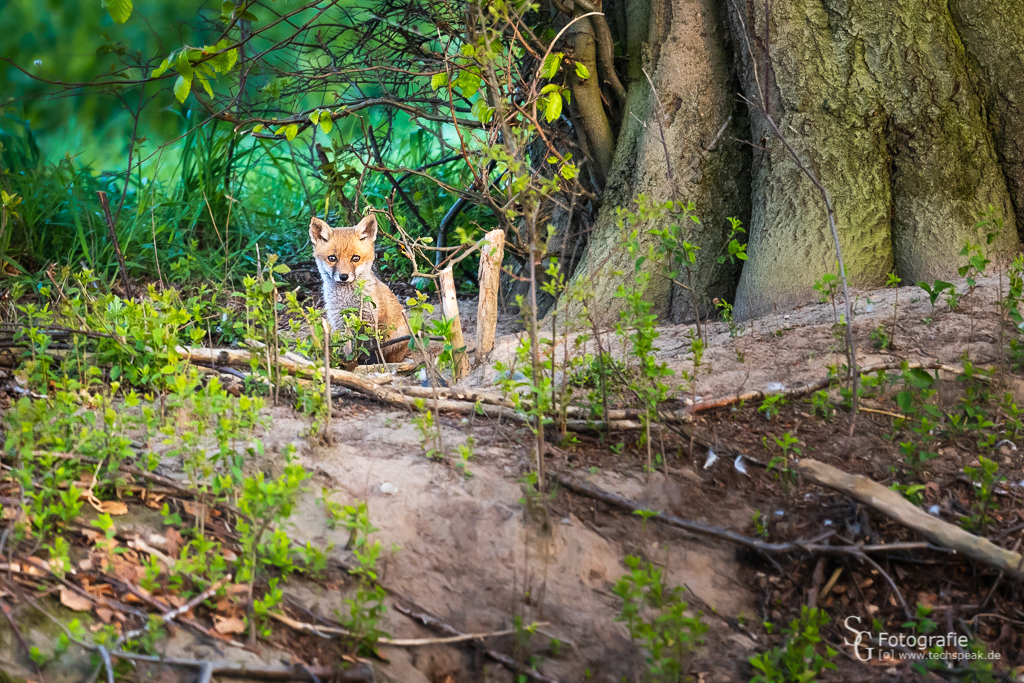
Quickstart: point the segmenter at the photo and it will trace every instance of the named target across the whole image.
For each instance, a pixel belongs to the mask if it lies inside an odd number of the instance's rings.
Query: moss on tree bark
[[[772,137],[758,108],[762,100],[804,163],[820,178],[833,200],[848,274],[853,287],[882,286],[887,272],[895,270],[905,284],[955,276],[964,242],[980,240],[973,227],[989,205],[1004,219],[1004,229],[989,253],[1002,260],[1019,246],[1017,216],[1024,212],[1024,0],[873,0],[790,0],[766,4],[761,0],[650,0],[626,3],[624,41],[629,60],[627,101],[601,209],[577,277],[593,278],[592,300],[600,302],[602,321],[614,320],[617,308],[613,295],[622,280],[609,274],[630,271],[615,218],[615,206],[631,207],[642,192],[659,201],[674,197],[667,167],[677,175],[679,198],[694,201],[703,224],[690,240],[701,247],[696,288],[718,295],[728,288],[730,273],[715,264],[726,235],[725,216],[749,217],[749,254],[736,290],[736,313],[742,317],[814,299],[814,282],[838,267],[821,196],[776,138]],[[646,297],[659,315],[679,320],[689,316],[688,294],[662,277],[665,264],[650,260],[643,265],[653,276]],[[656,100],[643,71],[651,76],[663,109],[667,159],[659,137]],[[705,149],[729,115],[734,119],[713,151]],[[738,93],[754,103],[747,119],[735,107]],[[652,226],[640,225],[641,241],[649,244]],[[745,147],[731,138],[750,140]]]
[[[892,267],[907,282],[953,276],[964,259],[958,253],[967,239],[976,239],[974,227],[980,213],[992,204],[1007,223],[993,251],[1004,255],[1017,245],[1013,207],[969,59],[944,0],[899,0],[894,2],[850,3],[845,0],[807,0],[773,4],[768,21],[771,61],[765,60],[765,4],[737,0],[729,17],[734,35],[750,45],[739,55],[746,98],[758,101],[760,88],[766,88],[769,110],[786,136],[833,196],[848,275],[853,286],[880,286]],[[751,315],[811,298],[813,283],[827,272],[837,272],[824,209],[814,189],[768,132],[761,116],[752,115],[752,137],[764,147],[754,151],[750,256],[738,286],[736,308],[739,315]]]

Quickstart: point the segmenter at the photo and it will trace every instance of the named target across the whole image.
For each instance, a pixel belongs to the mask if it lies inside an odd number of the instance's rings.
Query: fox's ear
[[[310,238],[313,243],[320,241],[326,242],[329,238],[332,230],[330,226],[324,221],[316,217],[312,217],[309,229],[309,234]]]
[[[377,230],[377,226],[375,214],[371,213],[361,220],[355,227],[355,229],[360,240],[366,240],[375,241]]]

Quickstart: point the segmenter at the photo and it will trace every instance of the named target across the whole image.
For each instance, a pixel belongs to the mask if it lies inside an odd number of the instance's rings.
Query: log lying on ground
[[[399,391],[380,386],[370,377],[339,369],[330,369],[331,384],[344,387],[390,405],[413,406],[423,398],[407,395]],[[186,349],[179,346],[178,353],[187,361],[207,364],[217,367],[249,367],[251,355],[249,351],[237,349],[214,349],[206,348]],[[478,410],[488,417],[502,417],[519,422],[528,422],[526,417],[509,408],[500,405],[443,399],[436,401],[430,400],[430,406],[445,414],[469,416]],[[301,362],[294,357],[281,355],[279,359],[282,368],[298,375],[311,375],[323,371],[311,362]]]
[[[922,535],[930,541],[1000,570],[1017,579],[1024,579],[1024,557],[995,545],[986,539],[978,537],[956,526],[933,517],[909,502],[898,492],[887,488],[862,475],[850,474],[818,461],[803,459],[792,466],[809,481],[842,493],[864,504]]]

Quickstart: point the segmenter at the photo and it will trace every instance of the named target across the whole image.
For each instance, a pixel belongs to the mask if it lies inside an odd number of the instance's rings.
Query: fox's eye
[[[352,262],[357,262],[360,260],[360,256],[358,255],[353,255],[351,259]]]
[[[333,255],[329,255],[327,258],[328,261],[332,263],[336,262],[337,260],[336,256]]]

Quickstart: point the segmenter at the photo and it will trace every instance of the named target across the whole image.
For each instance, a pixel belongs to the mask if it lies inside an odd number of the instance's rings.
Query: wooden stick
[[[326,317],[323,321],[324,341],[324,369],[325,389],[324,398],[326,406],[325,433],[329,441],[330,429],[330,425],[332,417],[331,373],[330,362],[330,356],[331,326]]]
[[[119,266],[124,287],[128,298],[134,299],[133,291],[127,273],[125,263],[117,237],[113,218],[111,214],[107,197],[105,191],[98,191],[97,193],[110,234]]]
[[[813,483],[835,490],[855,499],[922,535],[930,541],[1000,570],[1017,579],[1024,579],[1024,557],[1016,553],[1003,549],[987,540],[974,535],[956,526],[933,517],[909,502],[898,492],[887,488],[862,475],[850,474],[818,461],[803,459],[793,464],[793,469]]]
[[[487,233],[482,244],[478,275],[479,293],[476,327],[476,355],[478,362],[482,362],[493,348],[496,330],[498,297],[505,239],[504,230],[497,229]]]
[[[442,306],[442,314],[444,318],[451,321],[452,331],[451,343],[453,348],[453,377],[456,381],[470,372],[465,350],[465,346],[452,270],[451,265],[440,272],[438,281]]]

